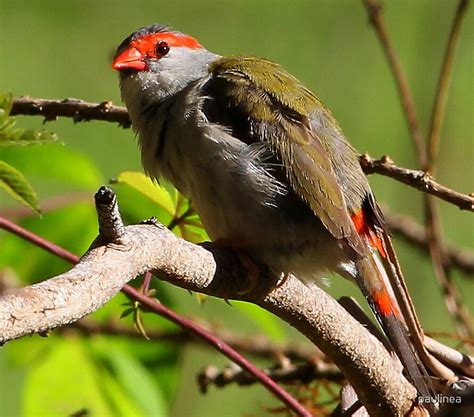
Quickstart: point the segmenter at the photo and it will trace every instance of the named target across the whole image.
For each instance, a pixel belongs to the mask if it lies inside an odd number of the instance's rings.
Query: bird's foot
[[[247,250],[249,246],[239,239],[217,239],[212,244],[216,247],[233,250],[237,256],[246,274],[245,278],[246,284],[239,289],[238,294],[243,295],[252,293],[258,286],[262,270],[260,265],[252,257]]]

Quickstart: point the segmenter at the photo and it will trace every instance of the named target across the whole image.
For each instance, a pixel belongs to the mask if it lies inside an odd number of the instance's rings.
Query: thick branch
[[[101,307],[128,281],[151,268],[162,278],[184,288],[227,299],[232,298],[250,301],[260,305],[293,325],[317,345],[344,373],[355,388],[364,404],[371,410],[373,416],[403,415],[408,411],[416,394],[415,390],[404,378],[392,358],[379,342],[372,336],[335,301],[319,288],[309,288],[299,281],[291,277],[275,289],[264,288],[245,296],[239,295],[247,285],[240,263],[236,257],[221,249],[207,249],[183,241],[161,226],[149,225],[126,226],[124,243],[101,246],[91,249],[71,271],[49,280],[14,292],[0,298],[0,340],[4,342],[35,332],[44,332],[50,329],[73,321]],[[272,280],[260,280],[266,284]]]

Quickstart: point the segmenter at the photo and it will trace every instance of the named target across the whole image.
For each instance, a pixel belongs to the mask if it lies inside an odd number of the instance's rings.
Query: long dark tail
[[[385,269],[381,270],[382,265],[376,254],[372,253],[357,262],[358,275],[357,276],[357,282],[380,324],[390,343],[403,365],[408,377],[414,385],[421,396],[425,397],[432,396],[432,390],[430,386],[429,376],[422,362],[410,337],[406,324],[392,290],[386,284],[386,274]]]
[[[353,215],[352,219],[359,235],[367,243],[369,250],[366,256],[359,258],[356,265],[357,269],[356,281],[381,325],[390,343],[403,365],[408,377],[416,388],[420,396],[427,397],[433,397],[435,391],[421,357],[424,348],[410,336],[417,332],[422,333],[415,311],[408,294],[404,279],[389,236],[384,224],[383,216],[378,207],[373,196],[368,196],[361,210]]]

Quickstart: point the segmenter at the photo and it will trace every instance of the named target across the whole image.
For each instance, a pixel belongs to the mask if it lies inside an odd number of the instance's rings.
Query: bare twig
[[[384,207],[384,213],[389,230],[403,240],[425,252],[429,252],[429,244],[426,235],[425,229],[411,217],[407,215],[391,213]],[[448,268],[456,268],[465,273],[466,276],[474,274],[474,253],[466,249],[451,245],[445,244],[444,248],[444,252],[446,256],[444,265]]]
[[[436,155],[439,139],[439,133],[441,129],[444,112],[448,80],[452,63],[453,50],[458,36],[460,24],[466,7],[466,0],[461,0],[456,16],[445,56],[445,60],[440,78],[440,83],[433,108],[432,127],[428,143],[428,151],[423,145],[422,135],[416,115],[414,103],[411,92],[385,26],[381,12],[381,4],[376,0],[363,0],[372,23],[375,29],[391,67],[398,89],[404,111],[417,152],[418,159],[422,168],[428,171],[431,162],[428,156],[429,150]],[[469,313],[464,308],[457,290],[449,280],[449,272],[445,267],[445,256],[441,239],[441,224],[435,202],[431,195],[425,193],[424,197],[425,203],[425,216],[426,234],[436,276],[444,294],[445,302],[462,335],[470,334],[470,321]],[[465,208],[472,211],[474,205],[471,196],[466,196],[472,200]],[[428,173],[422,173],[422,178],[431,179]]]
[[[363,0],[369,14],[370,20],[375,29],[391,67],[396,83],[417,152],[418,159],[422,168],[428,171],[434,168],[433,164],[436,157],[444,114],[450,75],[453,62],[454,52],[463,16],[464,16],[468,1],[461,0],[453,24],[446,51],[434,104],[427,150],[423,145],[423,139],[417,118],[414,104],[410,90],[399,61],[389,37],[382,16],[380,3],[375,0]],[[436,195],[428,192],[425,196],[425,216],[426,234],[436,276],[443,292],[446,305],[450,313],[454,318],[457,326],[464,337],[472,333],[470,326],[471,320],[467,311],[463,306],[459,293],[449,280],[449,272],[446,268],[445,256],[441,239],[441,224],[434,201],[430,194]],[[460,208],[472,211],[474,207],[474,198],[466,196],[466,206]],[[431,181],[431,177],[426,172],[420,172],[419,179]]]
[[[460,293],[456,286],[452,282],[447,266],[446,255],[441,240],[441,224],[437,207],[434,200],[425,194],[425,213],[426,231],[429,248],[436,277],[442,293],[444,301],[448,311],[453,319],[457,329],[458,333],[461,337],[472,337],[474,331],[472,318],[469,312],[465,307]]]
[[[277,382],[305,384],[318,379],[341,383],[346,379],[338,368],[332,364],[320,361],[319,362],[296,364],[290,363],[266,369],[263,370],[267,375]],[[222,370],[214,366],[209,365],[200,372],[197,377],[200,388],[202,392],[206,392],[210,384],[219,387],[224,387],[230,384],[234,383],[241,386],[247,386],[255,383],[255,379],[249,375],[239,367],[231,365],[226,367]]]
[[[431,196],[425,195],[424,199],[426,231],[435,274],[448,310],[453,318],[459,334],[465,337],[474,335],[474,330],[469,312],[464,306],[460,293],[451,281],[450,272],[446,265],[446,256],[442,243],[442,225],[436,202]],[[446,48],[436,94],[432,110],[430,132],[427,139],[427,151],[428,157],[424,169],[428,172],[434,173],[436,168],[436,162],[445,112],[449,85],[451,77],[454,55],[464,15],[468,5],[468,0],[460,0]]]
[[[428,193],[457,206],[463,210],[474,211],[474,197],[469,195],[463,194],[450,189],[434,181],[430,175],[423,171],[413,170],[396,166],[390,158],[385,156],[380,159],[376,160],[366,154],[360,156],[359,160],[363,169],[366,174],[376,173],[390,177],[426,193]]]
[[[106,101],[99,103],[91,103],[81,100],[73,98],[69,98],[62,100],[35,99],[27,97],[21,97],[14,99],[11,111],[11,115],[32,115],[43,116],[46,121],[56,120],[59,117],[64,117],[73,118],[74,122],[80,122],[94,120],[98,120],[117,123],[123,127],[128,128],[131,124],[126,108],[115,106],[110,101]]]
[[[397,88],[414,145],[417,153],[422,161],[422,166],[425,166],[427,160],[423,137],[417,118],[414,102],[408,83],[407,79],[404,73],[397,54],[388,34],[382,13],[382,5],[376,0],[362,0],[365,6],[369,17],[370,22],[374,28],[390,66]]]
[[[372,23],[375,29],[391,67],[398,89],[406,118],[416,147],[418,159],[422,168],[426,171],[432,170],[437,153],[441,128],[444,117],[445,106],[455,46],[458,39],[459,31],[468,1],[464,0],[460,1],[447,47],[433,110],[431,126],[427,149],[423,145],[422,133],[416,115],[414,103],[410,89],[393,46],[388,35],[382,15],[380,2],[374,0],[363,0]],[[443,292],[446,305],[456,324],[461,334],[465,336],[471,334],[469,313],[463,306],[459,293],[449,280],[449,272],[446,268],[446,257],[443,251],[443,246],[441,236],[441,224],[434,199],[428,194],[437,195],[429,192],[425,197],[425,215],[426,235],[436,277]],[[465,206],[459,208],[472,211],[474,207],[474,198],[466,196]],[[431,181],[430,175],[426,172],[420,172],[419,179]]]
[[[469,4],[469,0],[460,0],[458,6],[452,25],[451,32],[449,36],[446,48],[441,71],[439,77],[436,94],[431,115],[431,121],[427,145],[428,161],[425,170],[434,174],[435,172],[436,161],[439,150],[440,137],[445,115],[448,93],[454,59],[455,50],[458,43],[461,26]]]

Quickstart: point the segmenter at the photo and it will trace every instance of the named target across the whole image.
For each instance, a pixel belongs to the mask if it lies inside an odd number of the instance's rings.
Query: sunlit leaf
[[[126,184],[138,191],[147,197],[160,207],[164,209],[170,214],[174,214],[175,210],[175,205],[167,189],[159,185],[154,183],[143,173],[135,171],[125,171],[120,173],[116,180],[119,184]]]
[[[15,199],[20,202],[29,207],[33,210],[38,213],[40,212],[36,193],[22,173],[10,165],[0,160],[0,188],[2,188]]]
[[[91,416],[113,416],[114,412],[100,392],[101,381],[95,365],[85,351],[80,339],[71,339],[65,340],[55,339],[49,351],[43,355],[40,361],[31,366],[25,385],[23,411],[22,416],[27,417],[47,416],[52,417],[67,416],[86,408]],[[39,389],[39,387],[47,387],[47,389]]]
[[[9,115],[12,104],[12,97],[11,93],[6,93],[0,92],[0,146],[25,145],[40,144],[54,142],[58,140],[57,136],[55,133],[42,129],[25,129],[16,127],[16,118]]]
[[[162,393],[159,385],[155,382],[151,373],[142,364],[129,354],[109,344],[107,350],[103,352],[103,357],[110,365],[115,375],[116,379],[127,393],[128,396],[134,400],[139,407],[145,411],[143,414],[149,417],[164,417],[168,415],[166,401]]]
[[[284,340],[285,334],[281,321],[278,318],[267,311],[254,304],[236,301],[231,302],[235,307],[246,315],[256,324],[264,331],[265,335],[269,337],[275,341],[280,341]]]
[[[26,175],[51,182],[73,186],[88,190],[96,190],[104,181],[104,177],[98,168],[89,156],[57,143],[55,144],[49,144],[39,147],[10,147],[2,149],[2,159],[12,164],[19,170]]]

